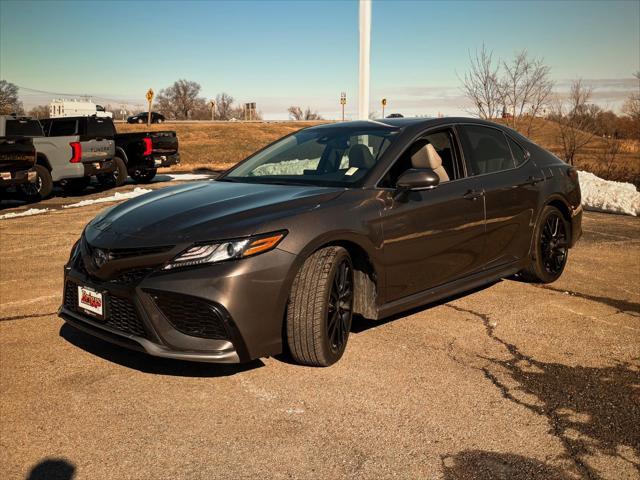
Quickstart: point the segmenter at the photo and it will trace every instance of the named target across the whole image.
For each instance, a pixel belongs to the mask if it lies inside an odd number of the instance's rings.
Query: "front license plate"
[[[78,306],[87,312],[101,318],[104,316],[103,294],[87,287],[78,286]]]

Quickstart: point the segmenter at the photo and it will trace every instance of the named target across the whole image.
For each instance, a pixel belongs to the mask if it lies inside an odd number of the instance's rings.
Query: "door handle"
[[[477,190],[471,189],[473,190],[468,190],[463,196],[465,199],[474,201],[483,196],[484,196],[484,191],[482,190]]]
[[[526,182],[527,185],[536,185],[536,184],[541,182],[544,181],[544,178],[540,177],[529,176]]]

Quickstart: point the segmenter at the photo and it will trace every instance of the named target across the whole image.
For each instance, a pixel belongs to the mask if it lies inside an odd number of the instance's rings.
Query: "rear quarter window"
[[[527,154],[521,146],[508,136],[507,138],[516,166],[522,165],[526,162],[527,158]]]
[[[63,119],[61,120],[56,120],[52,121],[49,130],[49,136],[55,137],[56,136],[72,136],[77,135],[77,121],[70,119]]]
[[[7,120],[5,127],[5,136],[27,136],[31,137],[36,136],[43,136],[43,130],[38,120],[26,120],[17,119],[13,120]]]
[[[109,119],[97,118],[87,118],[87,126],[86,135],[90,137],[107,138],[113,138],[115,134],[115,130],[113,124]]]

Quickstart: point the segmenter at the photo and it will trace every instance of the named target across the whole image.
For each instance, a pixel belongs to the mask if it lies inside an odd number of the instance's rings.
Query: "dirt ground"
[[[557,283],[544,287],[508,280],[378,323],[356,319],[344,358],[333,367],[323,369],[294,366],[287,357],[262,359],[243,366],[221,366],[157,359],[107,344],[68,327],[56,315],[62,292],[62,270],[71,246],[87,222],[109,203],[0,221],[0,478],[62,479],[367,478],[474,479],[640,479],[640,219],[588,212],[584,219],[584,237],[570,255],[567,271]]]

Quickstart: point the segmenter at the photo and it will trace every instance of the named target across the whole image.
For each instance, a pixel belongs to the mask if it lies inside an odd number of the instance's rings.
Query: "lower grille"
[[[125,298],[111,295],[107,292],[106,319],[103,324],[119,331],[145,338],[148,338],[147,332],[137,311],[132,301]],[[82,310],[78,306],[78,286],[72,282],[67,282],[65,288],[64,303],[66,308],[82,314]]]
[[[225,340],[229,340],[229,335],[226,328],[224,315],[221,310],[212,304],[194,297],[163,292],[150,292],[153,299],[168,320],[175,329],[187,335],[203,338]]]

